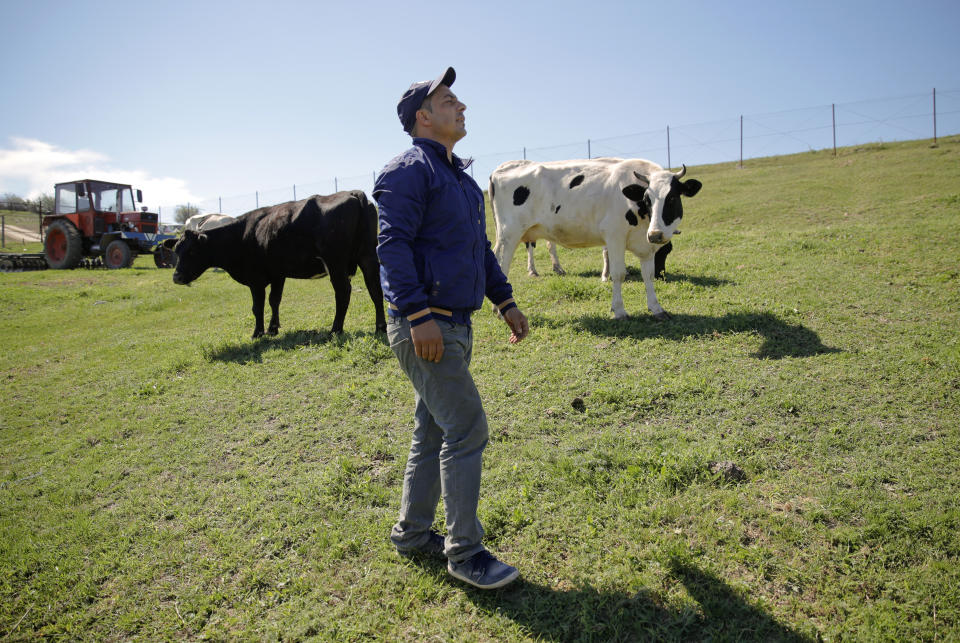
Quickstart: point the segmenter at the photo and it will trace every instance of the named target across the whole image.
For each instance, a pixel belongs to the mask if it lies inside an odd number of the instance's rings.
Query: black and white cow
[[[191,216],[185,221],[183,231],[191,230],[197,232],[203,231],[233,221],[233,217],[225,214],[217,213],[210,213],[206,214],[199,214]]]
[[[254,338],[264,335],[264,307],[266,287],[270,286],[269,302],[273,313],[266,333],[276,335],[280,326],[278,311],[286,278],[308,278],[329,275],[335,293],[336,309],[332,332],[341,332],[351,293],[350,279],[359,266],[376,312],[376,330],[386,330],[377,254],[377,211],[362,191],[346,191],[327,196],[314,195],[306,199],[253,210],[225,224],[201,232],[185,231],[180,240],[168,240],[165,245],[173,249],[178,258],[173,278],[175,284],[188,285],[210,267],[221,267],[236,281],[249,287],[252,296],[255,321]]]
[[[686,172],[685,165],[679,173],[671,172],[650,161],[639,159],[597,158],[597,159],[548,162],[512,161],[499,166],[491,176],[489,189],[497,235],[494,251],[504,273],[508,273],[514,252],[520,242],[544,238],[569,248],[605,246],[608,254],[609,274],[613,286],[612,307],[615,318],[627,317],[620,290],[626,273],[625,252],[629,248],[641,261],[641,272],[645,287],[648,308],[658,320],[670,317],[659,304],[654,289],[655,255],[659,249],[666,247],[679,225],[683,214],[681,196],[694,197],[703,185],[695,179],[681,181]]]

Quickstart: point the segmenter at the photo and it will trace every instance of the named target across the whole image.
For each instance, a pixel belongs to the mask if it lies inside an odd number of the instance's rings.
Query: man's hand
[[[427,361],[440,362],[444,351],[443,337],[437,322],[432,319],[419,325],[411,327],[410,331],[415,350],[417,356]]]
[[[504,320],[511,329],[511,336],[509,341],[514,344],[520,342],[526,337],[529,331],[528,320],[516,306],[506,311],[503,316]]]

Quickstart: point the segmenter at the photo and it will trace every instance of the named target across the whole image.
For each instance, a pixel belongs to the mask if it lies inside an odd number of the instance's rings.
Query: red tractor
[[[158,234],[158,215],[147,211],[146,206],[138,210],[134,200],[134,190],[130,185],[85,179],[55,185],[55,213],[44,216],[42,225],[45,230],[44,253],[47,264],[53,269],[67,269],[76,267],[86,258],[102,259],[103,265],[109,268],[123,268],[131,266],[138,253],[153,253],[157,267],[172,267],[176,256],[160,244],[174,235]],[[142,202],[142,192],[136,189],[136,202]]]

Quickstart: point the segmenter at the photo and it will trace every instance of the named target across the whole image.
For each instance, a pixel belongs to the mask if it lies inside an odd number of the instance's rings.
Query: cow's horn
[[[682,165],[682,169],[675,176],[679,179],[684,177],[686,173],[687,169],[685,165],[683,163]]]

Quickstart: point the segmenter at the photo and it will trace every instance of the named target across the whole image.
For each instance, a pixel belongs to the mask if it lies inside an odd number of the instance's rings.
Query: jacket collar
[[[447,152],[446,148],[443,144],[428,138],[416,137],[412,139],[414,145],[433,150],[444,162],[447,162]],[[464,171],[470,167],[475,160],[471,158],[464,160],[459,157],[455,154],[451,154],[454,168]]]

